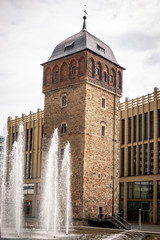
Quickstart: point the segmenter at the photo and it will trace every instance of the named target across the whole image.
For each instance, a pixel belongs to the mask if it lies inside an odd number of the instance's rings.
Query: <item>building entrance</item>
[[[139,220],[139,209],[141,209],[141,221],[144,223],[152,223],[153,221],[153,201],[128,201],[128,205],[127,218],[129,221],[138,222]]]

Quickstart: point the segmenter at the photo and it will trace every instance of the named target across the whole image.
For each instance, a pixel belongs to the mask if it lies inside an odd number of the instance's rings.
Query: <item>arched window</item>
[[[110,70],[109,81],[109,85],[114,86],[115,86],[116,83],[115,78],[115,70],[113,68]]]
[[[59,67],[57,65],[53,68],[52,75],[52,83],[55,83],[59,81]]]
[[[103,95],[101,99],[101,107],[104,111],[106,108],[106,99]]]
[[[118,71],[118,85],[119,89],[122,89],[122,76],[120,71]]]
[[[102,80],[102,67],[100,62],[99,61],[96,65],[96,79],[101,80]]]
[[[64,62],[61,67],[60,74],[60,81],[64,81],[67,80],[67,64]]]
[[[75,78],[76,74],[76,62],[77,61],[73,60],[70,62],[69,69],[69,74],[70,78]]]
[[[103,137],[107,136],[106,135],[106,123],[103,121],[101,121],[100,128],[100,133],[102,134],[99,134]]]
[[[104,72],[104,83],[105,81],[108,85],[109,83],[109,69],[107,65],[105,65]]]
[[[65,107],[67,104],[67,95],[65,94],[63,94],[61,98],[61,107]]]
[[[78,62],[78,69],[79,75],[84,75],[85,71],[86,71],[85,58],[83,57],[81,57]]]
[[[105,71],[104,74],[104,82],[107,82],[107,75]]]
[[[67,125],[64,121],[62,124],[61,122],[61,134],[63,134],[67,133]]]
[[[95,77],[95,62],[93,58],[90,58],[89,61],[89,76],[93,78]]]
[[[51,81],[51,69],[49,67],[45,70],[44,75],[44,86],[50,85]]]

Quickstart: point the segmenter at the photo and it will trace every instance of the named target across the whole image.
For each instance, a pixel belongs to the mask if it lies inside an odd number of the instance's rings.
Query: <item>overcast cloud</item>
[[[17,114],[20,118],[22,113],[29,114],[29,111],[37,112],[37,108],[44,109],[44,97],[42,93],[42,78],[43,68],[39,65],[48,59],[56,45],[70,36],[80,31],[82,27],[82,18],[83,14],[82,9],[86,3],[88,15],[87,20],[87,30],[111,47],[119,64],[127,69],[124,73],[123,97],[122,102],[125,97],[135,98],[153,92],[153,87],[160,87],[160,0],[96,0],[98,1],[88,0],[84,1],[74,0],[0,0],[0,97],[0,134],[2,134],[2,130],[9,116],[15,117]]]

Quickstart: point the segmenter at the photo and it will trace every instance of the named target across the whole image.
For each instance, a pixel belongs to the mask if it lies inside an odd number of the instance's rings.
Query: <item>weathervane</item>
[[[85,21],[87,17],[85,16],[89,14],[86,12],[86,5],[84,5],[84,10],[82,10],[84,13],[83,19],[84,19],[82,30],[86,30],[87,29],[86,26],[86,22]]]
[[[86,11],[86,5],[84,5],[84,10],[81,10],[84,12],[84,16],[85,18],[87,14],[88,16],[88,13]]]

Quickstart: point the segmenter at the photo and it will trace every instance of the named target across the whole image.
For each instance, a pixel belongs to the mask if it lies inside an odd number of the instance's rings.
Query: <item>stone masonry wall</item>
[[[72,177],[71,186],[73,206],[73,218],[82,218],[83,200],[83,169],[84,147],[84,139],[85,117],[85,84],[82,83],[77,85],[71,86],[66,87],[61,89],[46,93],[45,98],[44,123],[43,153],[43,168],[44,166],[45,156],[47,152],[54,129],[54,128],[58,128],[59,136],[59,160],[60,158],[60,154],[61,148],[64,148],[68,140],[71,146],[72,166]],[[65,122],[67,126],[67,131],[65,134],[61,134],[61,123]],[[62,97],[65,93],[67,102],[66,107],[62,107],[61,103]]]
[[[97,218],[99,211],[99,207],[102,207],[104,216],[108,215],[112,215],[112,200],[113,192],[112,194],[113,180],[113,128],[114,98],[114,94],[101,89],[90,84],[87,84],[86,91],[86,97],[85,128],[85,146],[84,169],[84,218]],[[119,112],[118,108],[119,104],[119,97],[116,97],[116,134],[115,138],[116,142],[115,167],[115,199],[114,204],[115,212],[118,212],[118,208],[119,180],[118,182],[119,174]],[[101,131],[101,126],[104,125],[106,131],[104,136],[102,136]],[[106,101],[106,107],[102,109],[102,96]]]

